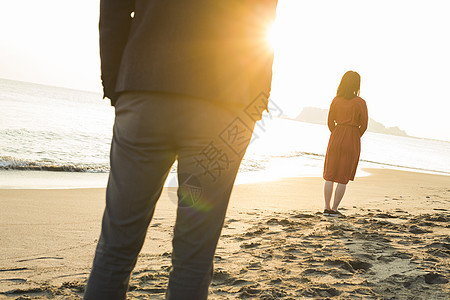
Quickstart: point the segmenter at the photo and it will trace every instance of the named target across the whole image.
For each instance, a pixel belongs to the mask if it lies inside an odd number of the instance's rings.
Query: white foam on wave
[[[7,156],[5,157],[0,157],[0,169],[7,170],[17,170],[40,171],[47,171],[70,172],[77,172],[100,173],[104,173],[109,171],[108,166],[103,164],[88,165],[65,163],[61,163],[49,161],[33,161],[25,159],[17,158]]]

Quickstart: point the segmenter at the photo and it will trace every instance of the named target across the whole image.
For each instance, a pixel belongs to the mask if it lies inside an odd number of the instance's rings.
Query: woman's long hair
[[[355,97],[355,96],[359,96],[360,88],[361,77],[360,76],[357,72],[351,71],[349,71],[344,74],[338,87],[336,96],[338,97],[342,97],[346,99],[351,99]]]

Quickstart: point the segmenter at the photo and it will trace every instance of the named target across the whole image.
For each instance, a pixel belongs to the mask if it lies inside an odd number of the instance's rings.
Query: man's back
[[[138,1],[111,0],[102,2],[101,10],[102,16],[100,24],[102,70],[102,78],[105,85],[106,96],[113,91],[158,91],[176,93],[213,100],[229,102],[248,103],[262,92],[269,94],[270,88],[273,53],[266,40],[267,29],[274,20],[277,0],[207,0],[188,1],[182,0],[160,1],[136,0]]]

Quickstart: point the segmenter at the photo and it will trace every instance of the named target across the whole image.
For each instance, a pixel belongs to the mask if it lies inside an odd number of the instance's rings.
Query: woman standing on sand
[[[360,155],[360,139],[366,130],[368,123],[368,115],[365,101],[359,97],[361,79],[359,74],[353,71],[349,71],[344,74],[337,90],[337,95],[333,100],[330,107],[328,117],[328,126],[331,132],[325,160],[323,178],[326,180],[324,188],[325,208],[323,215],[343,217],[343,214],[338,211],[338,207],[344,195],[348,181],[354,179]],[[333,191],[334,182],[338,183],[335,192],[333,205],[331,207],[331,198]]]

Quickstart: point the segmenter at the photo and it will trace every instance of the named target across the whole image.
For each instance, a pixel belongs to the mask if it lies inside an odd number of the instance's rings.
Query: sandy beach
[[[210,290],[210,299],[416,299],[450,299],[450,176],[446,176],[382,169],[364,169],[372,175],[358,178],[348,186],[341,210],[347,217],[342,219],[322,216],[323,200],[323,178],[289,178],[271,182],[238,185],[234,188],[225,224],[215,257],[215,271]],[[0,299],[80,299],[90,270],[104,206],[105,189],[0,189]],[[173,201],[174,188],[166,188],[159,202],[142,251],[130,283],[129,299],[163,299],[170,267],[171,241],[176,205]]]

